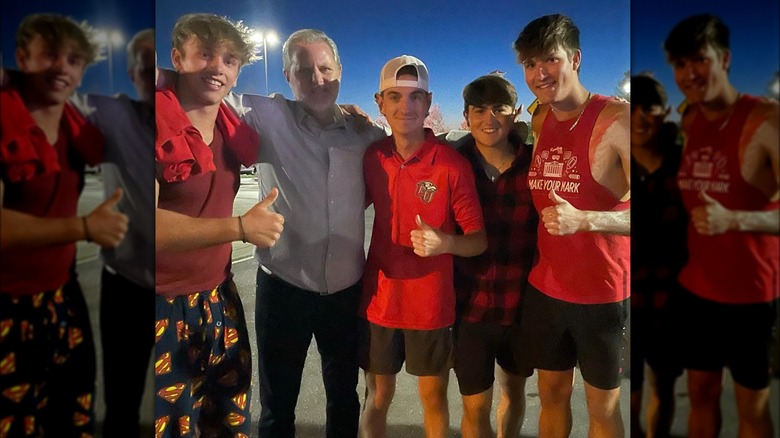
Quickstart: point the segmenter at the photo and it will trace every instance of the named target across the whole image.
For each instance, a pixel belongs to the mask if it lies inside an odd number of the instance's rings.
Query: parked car
[[[255,166],[254,164],[248,167],[241,165],[240,172],[241,174],[254,175],[258,172],[257,171],[256,164]]]
[[[101,170],[99,165],[94,166],[86,165],[85,166],[85,170],[84,170],[86,174],[92,174],[97,175],[101,173]]]

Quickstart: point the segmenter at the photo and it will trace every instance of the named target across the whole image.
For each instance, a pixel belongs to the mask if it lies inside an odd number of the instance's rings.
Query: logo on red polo
[[[430,181],[421,181],[417,183],[417,187],[416,196],[420,198],[424,204],[428,204],[431,202],[435,193],[439,189]]]

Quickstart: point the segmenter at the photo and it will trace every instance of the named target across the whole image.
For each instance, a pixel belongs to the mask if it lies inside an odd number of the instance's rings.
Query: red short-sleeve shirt
[[[364,279],[364,291],[361,303],[361,315],[376,324],[388,327],[429,330],[452,325],[455,317],[455,296],[453,284],[453,258],[449,253],[431,257],[421,257],[414,254],[411,242],[411,231],[418,229],[415,219],[418,214],[426,223],[447,233],[455,233],[456,225],[466,234],[484,228],[481,208],[475,186],[474,176],[468,161],[450,146],[437,140],[431,131],[426,131],[426,138],[421,148],[410,159],[404,160],[395,152],[393,137],[389,137],[373,144],[363,157],[368,200],[374,204],[375,216],[370,249]]]

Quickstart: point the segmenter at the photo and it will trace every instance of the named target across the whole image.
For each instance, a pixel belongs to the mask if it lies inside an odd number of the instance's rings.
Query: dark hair
[[[250,40],[251,30],[240,22],[233,22],[224,17],[209,13],[195,13],[182,16],[176,23],[172,33],[173,47],[177,49],[184,54],[183,46],[193,35],[203,44],[208,47],[226,43],[237,53],[241,67],[256,60],[255,51],[256,44]]]
[[[639,74],[631,77],[631,103],[641,106],[659,105],[665,108],[667,100],[667,96],[664,87],[654,78],[647,74]]]
[[[709,14],[701,14],[686,18],[675,25],[665,40],[664,45],[668,61],[672,61],[695,54],[706,45],[710,45],[721,54],[730,49],[729,38],[729,30],[719,17]]]
[[[540,17],[527,24],[520,33],[513,45],[519,62],[552,52],[559,45],[565,50],[570,60],[576,51],[580,49],[579,30],[569,17],[559,14],[553,14]]]
[[[469,105],[476,106],[482,106],[499,103],[509,105],[514,109],[518,99],[515,87],[506,79],[497,75],[492,74],[479,77],[464,87],[462,94],[464,101],[464,111],[467,112]]]
[[[32,14],[25,17],[19,25],[16,36],[16,45],[29,55],[28,44],[39,34],[51,48],[60,48],[67,41],[74,41],[79,54],[84,58],[87,66],[98,61],[99,46],[94,39],[94,31],[85,23],[78,23],[72,18],[57,14]]]

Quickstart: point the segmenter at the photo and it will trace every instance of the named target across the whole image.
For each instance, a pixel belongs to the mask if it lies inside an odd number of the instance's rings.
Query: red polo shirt
[[[375,218],[364,280],[364,290],[361,302],[361,316],[378,325],[394,328],[431,330],[453,325],[455,317],[455,296],[453,284],[453,258],[450,253],[431,257],[421,257],[414,254],[411,241],[411,231],[418,229],[415,218],[418,213],[424,222],[447,233],[455,233],[457,225],[467,234],[484,228],[481,208],[475,186],[473,173],[467,160],[450,146],[437,140],[431,130],[426,130],[426,138],[420,149],[406,161],[396,153],[393,136],[372,144],[364,155],[364,172],[369,202],[374,204]]]

